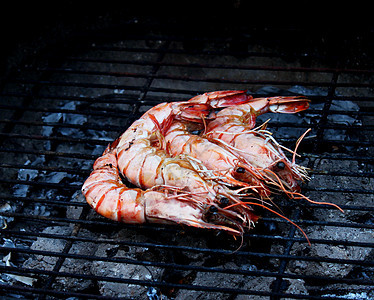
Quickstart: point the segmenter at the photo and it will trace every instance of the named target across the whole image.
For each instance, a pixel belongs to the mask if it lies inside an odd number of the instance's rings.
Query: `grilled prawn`
[[[247,161],[259,169],[264,177],[268,178],[268,181],[283,190],[287,190],[292,192],[299,191],[298,181],[304,180],[308,178],[305,168],[300,166],[295,163],[296,148],[291,162],[282,151],[283,147],[272,137],[270,132],[266,131],[264,125],[254,130],[257,116],[267,112],[288,113],[294,113],[302,111],[309,107],[309,100],[299,97],[272,97],[266,98],[249,99],[247,103],[231,107],[225,108],[218,112],[213,120],[207,123],[206,136],[221,145],[227,147],[241,156]],[[238,91],[241,98],[245,91]]]
[[[109,146],[105,151],[104,154],[95,161],[92,172],[85,182],[82,188],[82,192],[90,206],[94,208],[101,215],[110,219],[126,223],[175,223],[202,228],[222,230],[234,235],[242,235],[245,227],[251,225],[242,223],[243,217],[232,210],[227,209],[223,209],[211,201],[207,198],[197,199],[193,195],[181,189],[162,186],[156,186],[151,189],[144,190],[137,188],[129,188],[124,185],[120,178],[118,168],[115,148]]]
[[[204,116],[216,108],[244,103],[242,99],[231,98],[231,91],[221,93],[219,97],[215,94],[204,94],[205,96],[190,102],[182,102],[162,103],[150,109],[139,119],[132,124],[117,140],[113,145],[116,149],[119,170],[128,181],[140,188],[147,189],[160,185],[183,189],[194,194],[195,199],[203,201],[209,200],[223,206],[228,200],[228,204],[240,203],[242,196],[223,185],[213,178],[209,179],[202,177],[194,165],[183,155],[171,157],[167,149],[164,136],[166,130],[177,120],[193,121],[202,122]],[[241,213],[244,222],[248,223],[252,222],[253,215],[249,207],[238,205],[233,208]]]
[[[262,182],[264,179],[260,172],[254,167],[246,162],[240,155],[236,155],[232,152],[210,141],[206,138],[190,133],[196,125],[196,123],[175,121],[166,133],[165,138],[168,149],[173,156],[184,154],[192,157],[202,163],[211,172],[206,176],[213,176],[222,182],[230,186],[236,186],[247,187],[264,197],[269,196],[269,192]]]
[[[139,187],[145,189],[158,185],[165,185],[183,188],[206,197],[216,198],[218,194],[227,196],[226,188],[213,181],[204,180],[193,167],[189,161],[180,156],[171,157],[166,149],[165,144],[164,133],[170,126],[174,120],[184,120],[201,122],[203,116],[211,112],[213,108],[229,106],[239,103],[244,103],[239,99],[226,99],[224,93],[218,98],[215,94],[211,97],[207,96],[195,102],[182,102],[162,103],[150,109],[139,119],[132,124],[121,136],[116,143],[118,163],[119,170],[130,182]],[[231,96],[230,92],[226,93]]]

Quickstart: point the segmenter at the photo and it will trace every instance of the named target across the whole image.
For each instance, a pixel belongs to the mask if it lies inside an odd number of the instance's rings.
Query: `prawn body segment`
[[[241,126],[245,126],[247,130],[255,127],[257,116],[268,112],[279,113],[296,113],[308,109],[310,100],[296,96],[291,96],[289,97],[280,97],[258,98],[248,100],[246,103],[240,105],[227,107],[217,113],[213,121],[209,122],[207,130],[209,132],[219,131],[223,132],[227,130],[229,132],[241,132]],[[239,125],[239,129],[235,127]]]
[[[139,224],[147,222],[154,223],[174,223],[209,229],[223,230],[233,235],[242,235],[244,227],[249,225],[239,222],[242,218],[237,212],[225,210],[211,204],[208,198],[205,202],[201,199],[195,199],[194,195],[188,194],[181,190],[175,189],[168,190],[167,188],[161,187],[144,190],[137,188],[128,188],[121,181],[117,167],[117,161],[115,153],[115,149],[109,147],[102,156],[98,158],[94,164],[94,169],[83,185],[82,192],[90,206],[94,208],[98,213],[107,218],[117,221],[128,223],[137,223]],[[215,217],[211,217],[213,211]]]
[[[117,166],[115,155],[111,152],[106,151],[103,156],[97,159],[94,165],[94,169],[83,185],[82,192],[90,206],[94,208],[98,213],[108,218],[116,221],[120,221],[128,223],[143,223],[146,221],[143,202],[144,192],[139,189],[129,189],[121,183]]]
[[[118,163],[119,169],[124,176],[133,184],[143,189],[147,189],[157,185],[163,185],[174,186],[187,189],[198,193],[202,193],[208,197],[215,198],[215,193],[211,185],[204,181],[188,161],[178,157],[171,157],[166,152],[152,146],[148,139],[139,139],[133,143],[129,150],[126,145],[124,147],[118,146],[117,151]]]
[[[208,92],[191,98],[188,102],[191,103],[206,104],[210,106],[208,107],[216,108],[233,107],[237,105],[249,102],[253,97],[247,94],[245,90],[230,90],[226,91],[220,91]]]

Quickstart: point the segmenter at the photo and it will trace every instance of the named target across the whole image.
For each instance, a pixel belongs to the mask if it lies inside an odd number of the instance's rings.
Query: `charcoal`
[[[354,285],[354,284],[350,285],[340,284],[331,284],[329,285],[323,285],[323,289],[314,287],[309,287],[310,291],[313,295],[317,295],[323,297],[335,297],[344,299],[365,300],[370,300],[374,299],[374,291],[370,285],[366,287]]]
[[[90,271],[95,275],[101,277],[109,277],[109,280],[102,280],[98,279],[97,285],[98,284],[101,295],[111,297],[129,297],[132,299],[145,299],[148,291],[148,287],[144,285],[137,285],[136,281],[144,281],[156,280],[163,270],[159,268],[151,266],[127,263],[128,262],[121,262],[121,259],[135,261],[135,259],[145,255],[150,249],[143,247],[128,246],[121,250],[118,245],[106,244],[100,244],[95,253],[96,257],[110,258],[114,260],[120,260],[117,262],[111,262],[98,260],[94,261],[90,267]],[[115,238],[123,240],[133,235],[130,231],[123,230],[113,236]],[[135,280],[133,284],[116,282],[116,279],[126,279]],[[137,241],[141,240],[142,236],[137,236]]]
[[[290,262],[289,267],[291,272],[300,274],[326,276],[340,278],[344,278],[353,270],[354,266],[353,264],[348,264],[324,262],[315,262],[296,260]],[[311,232],[307,232],[309,238],[314,239],[351,241],[355,242],[368,243],[372,242],[374,237],[372,230],[368,230],[357,228],[336,227],[332,229],[325,227],[319,227]],[[309,252],[308,256],[317,256],[323,258],[332,258],[346,260],[354,260],[363,261],[368,258],[372,250],[368,247],[353,247],[340,245],[318,244],[313,244]],[[295,243],[291,251],[291,254],[298,255],[303,254],[305,248],[305,244]]]
[[[290,294],[294,294],[309,295],[309,291],[307,289],[305,285],[305,281],[301,279],[285,279],[289,286],[288,287],[284,292]]]
[[[57,289],[61,289],[65,291],[80,291],[88,288],[92,285],[91,281],[72,277],[57,277],[54,286]],[[55,252],[56,254],[63,252],[66,245],[67,241],[63,239],[55,239],[40,237],[32,244],[31,249],[35,250]],[[35,255],[34,257],[28,259],[23,265],[26,268],[34,268],[48,271],[52,271],[59,258],[58,256]],[[73,274],[86,274],[90,269],[92,262],[82,259],[76,259],[66,258],[60,270],[62,272],[69,272]],[[70,248],[69,253],[74,254],[93,255],[97,246],[93,243],[76,242]],[[70,226],[64,227],[47,227],[42,233],[53,234],[63,236],[70,235],[72,230]],[[91,233],[85,230],[81,230],[81,236],[93,239],[94,237]]]
[[[245,277],[242,275],[227,276],[227,274],[223,273],[214,273],[198,272],[192,284],[200,286],[211,286],[219,288],[239,288],[243,283]],[[230,299],[231,295],[214,292],[208,294],[202,291],[186,290],[182,290],[177,293],[176,300],[189,299]],[[221,267],[226,268],[238,268],[234,263],[230,263]]]

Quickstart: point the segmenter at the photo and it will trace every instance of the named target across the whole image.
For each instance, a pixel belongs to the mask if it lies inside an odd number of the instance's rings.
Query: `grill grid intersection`
[[[57,51],[50,51],[8,78],[1,93],[2,103],[1,112],[5,117],[1,123],[2,154],[0,183],[3,188],[2,201],[15,209],[0,212],[8,227],[2,230],[2,256],[12,253],[9,266],[0,264],[1,271],[14,277],[3,279],[0,288],[7,292],[37,296],[41,299],[75,297],[104,299],[111,296],[127,296],[116,292],[124,283],[144,288],[142,298],[146,297],[147,287],[152,286],[170,297],[198,296],[200,292],[213,297],[219,294],[234,300],[246,295],[262,298],[318,299],[319,285],[328,282],[331,299],[339,299],[336,291],[348,292],[348,287],[356,286],[354,292],[369,294],[373,264],[370,258],[370,249],[374,246],[368,232],[372,228],[373,188],[372,107],[363,105],[373,100],[371,70],[318,65],[318,58],[312,58],[314,66],[300,66],[298,57],[263,48],[242,53],[239,59],[231,49],[213,50],[217,43],[222,45],[225,38],[191,38],[192,42],[203,44],[202,49],[192,50],[184,47],[182,37],[164,34],[131,35],[121,41],[93,35],[89,41],[75,39]],[[263,212],[263,218],[253,231],[245,235],[246,245],[234,254],[238,243],[227,237],[194,229],[169,226],[115,224],[96,215],[86,206],[77,192],[89,173],[92,163],[109,142],[113,140],[147,109],[162,101],[182,100],[209,90],[249,88],[256,97],[270,92],[260,88],[270,85],[273,90],[288,93],[297,85],[312,93],[311,100],[318,106],[298,116],[304,122],[299,124],[283,118],[272,120],[270,126],[277,139],[288,146],[295,143],[299,130],[313,127],[312,138],[306,140],[302,148],[302,163],[312,169],[313,180],[303,189],[316,200],[331,197],[346,210],[347,218],[329,207],[293,202],[280,198],[281,205],[292,219],[311,235],[312,248],[326,252],[318,255],[310,249],[296,229],[282,220]],[[22,279],[14,275],[37,278],[33,286],[22,286]],[[348,111],[341,111],[338,105],[347,101],[357,104]],[[182,282],[175,282],[167,276],[175,269]],[[339,115],[347,116],[347,124],[335,123]],[[337,269],[331,273],[321,270],[327,266]],[[109,274],[109,267],[121,274]],[[283,134],[284,127],[291,131],[289,135]],[[314,266],[317,273],[305,271]],[[172,262],[165,260],[168,255],[174,258]],[[354,254],[353,248],[365,254]],[[43,264],[35,263],[36,256]],[[352,83],[347,78],[353,73]],[[337,231],[335,239],[330,232]],[[354,76],[363,78],[359,82]],[[75,279],[81,287],[74,285]],[[45,246],[48,241],[52,248]],[[340,270],[345,276],[339,277]]]

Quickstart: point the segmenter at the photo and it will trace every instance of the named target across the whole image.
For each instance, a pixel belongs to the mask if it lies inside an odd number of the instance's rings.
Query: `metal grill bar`
[[[341,257],[315,254],[313,249],[334,248],[344,252],[352,248],[365,253],[374,246],[372,241],[363,238],[368,230],[374,229],[370,215],[374,211],[372,181],[373,149],[372,96],[373,81],[368,78],[374,73],[373,69],[348,66],[337,55],[330,66],[317,62],[327,57],[314,53],[308,54],[308,64],[302,54],[268,50],[237,51],[222,46],[233,40],[224,36],[199,36],[188,38],[172,34],[126,34],[125,44],[119,46],[112,41],[117,37],[112,33],[77,36],[62,47],[43,52],[31,63],[21,68],[5,80],[0,96],[4,101],[1,105],[0,137],[2,142],[0,167],[11,176],[0,176],[0,185],[6,187],[1,195],[2,202],[18,205],[14,211],[1,211],[0,216],[9,220],[9,228],[1,230],[0,251],[4,257],[9,253],[20,259],[14,266],[0,265],[3,274],[37,277],[39,286],[25,288],[14,282],[0,285],[0,289],[39,298],[75,296],[81,298],[108,299],[98,290],[108,288],[105,283],[128,284],[143,287],[154,287],[163,293],[178,292],[180,297],[199,292],[215,295],[229,294],[232,300],[238,295],[264,296],[273,299],[320,299],[321,293],[315,291],[318,284],[340,285],[360,287],[360,291],[367,292],[373,281],[363,274],[372,274],[373,262],[368,256]],[[299,124],[286,119],[273,120],[270,125],[275,134],[286,128],[291,131],[312,128],[314,136],[304,141],[305,145],[301,152],[313,178],[310,185],[303,187],[303,191],[313,198],[341,195],[347,202],[339,203],[349,217],[327,217],[336,213],[333,207],[302,202],[279,200],[287,215],[311,234],[311,253],[304,252],[305,241],[294,227],[288,225],[286,221],[264,213],[258,228],[244,236],[252,245],[236,251],[224,241],[218,246],[210,247],[208,241],[217,239],[202,231],[172,226],[117,224],[99,217],[87,216],[88,206],[74,196],[89,173],[91,164],[100,151],[148,108],[163,101],[185,100],[196,94],[220,87],[256,89],[264,85],[272,86],[292,95],[286,88],[298,85],[310,90],[321,89],[320,94],[311,94],[312,104],[320,105],[307,111],[313,120]],[[67,271],[66,263],[80,265],[80,260],[94,264],[141,266],[156,268],[159,273],[157,279],[124,277],[79,271]],[[103,252],[73,253],[80,244],[124,250],[139,251],[139,257],[107,255]],[[328,264],[334,268],[350,267],[347,275],[339,276],[322,271],[318,274],[297,272],[296,264],[314,266]],[[81,290],[65,293],[59,286],[61,278],[67,280],[76,279],[96,285],[95,291]],[[245,280],[231,286],[220,285],[226,280],[218,279],[215,284],[199,279],[200,274],[214,278],[222,274],[234,282],[242,275]],[[47,270],[43,266],[31,267],[24,263],[36,256],[53,259],[52,269]],[[171,256],[172,260],[141,257],[143,249]],[[43,239],[52,243],[61,242],[64,246],[59,250],[36,248]],[[346,230],[357,237],[327,236],[328,231]],[[175,282],[166,275],[177,271],[183,273],[187,281]],[[284,145],[294,144],[298,135],[276,137]],[[267,282],[267,288],[261,290],[246,283],[262,279]],[[306,290],[287,291],[287,286],[299,281]],[[186,42],[201,43],[200,49],[192,50],[182,45]],[[67,234],[49,232],[53,226],[70,229]],[[120,239],[110,234],[124,231],[135,235]],[[246,265],[262,260],[261,268],[247,269]],[[268,96],[269,92],[260,89],[252,94],[256,97]],[[339,109],[347,102],[357,104],[359,108]],[[340,118],[359,122],[345,124],[334,122]],[[192,259],[199,254],[207,261],[199,264]],[[183,236],[193,240],[191,245],[183,245]],[[21,186],[27,191],[22,195],[13,194]],[[79,211],[78,215],[68,215],[68,211],[75,207]],[[344,166],[340,169],[325,165],[326,162]],[[37,209],[44,206],[48,207],[46,216]],[[231,259],[230,266],[220,263]],[[317,236],[312,234],[319,231],[325,235]],[[283,59],[298,62],[288,64]],[[25,247],[17,247],[16,243],[23,243]],[[98,231],[107,236],[99,238]],[[48,176],[57,176],[51,182]],[[27,224],[23,232],[18,229]],[[213,45],[221,45],[219,51]],[[316,59],[315,66],[309,63]],[[7,245],[11,240],[15,246]],[[341,183],[335,185],[332,179]]]
[[[216,78],[210,79],[203,78],[177,77],[162,75],[159,76],[154,76],[154,79],[163,79],[172,80],[191,81],[213,83],[220,83],[258,85],[262,86],[265,85],[284,86],[301,85],[309,87],[330,87],[330,82],[316,82],[296,81],[250,80],[237,80],[235,81]],[[75,83],[77,82],[56,81],[48,80],[38,81],[34,80],[14,79],[15,83],[26,85],[33,85],[38,83],[47,86],[55,86],[59,87],[63,86],[72,87],[90,88],[109,89],[123,89],[136,91],[140,91],[142,87],[132,85],[118,84],[88,83],[83,82]],[[180,89],[168,89],[152,87],[148,89],[151,92],[168,92],[184,94],[190,94],[192,91]],[[336,83],[337,88],[349,87],[364,88],[373,88],[374,84],[368,83],[356,83],[352,84],[346,83]],[[131,76],[134,77],[146,78],[146,75],[142,76]]]
[[[61,101],[71,101],[73,100],[78,102],[101,103],[115,103],[132,104],[137,98],[136,96],[129,94],[124,95],[118,94],[111,94],[95,97],[67,95],[59,96],[50,94],[38,95],[38,99],[44,100]],[[179,96],[172,97],[170,96],[165,96],[149,95],[147,98],[139,102],[143,104],[154,104],[163,102],[182,101],[187,99]],[[352,100],[355,102],[372,101],[374,97],[366,96],[359,96],[355,95],[349,96],[339,95],[335,95],[334,100],[341,101]],[[374,113],[370,107],[364,107],[359,111],[345,111],[344,114],[350,115],[354,114],[361,115],[373,115]],[[1,97],[27,97],[27,95],[19,91],[13,92],[0,92]],[[324,102],[325,96],[320,96],[312,95],[307,97],[313,101]],[[256,97],[264,97],[269,95],[263,93],[253,92],[252,95]],[[342,111],[330,110],[331,114],[342,114]],[[310,107],[310,111],[316,113],[320,113],[321,109],[317,110]],[[189,91],[188,95],[195,93],[197,94],[204,91],[197,91],[193,92]],[[13,108],[16,109],[22,109],[21,105]],[[5,109],[10,106],[4,105],[0,106]],[[44,110],[44,108],[39,108],[40,110]],[[53,110],[56,108],[47,108]],[[74,110],[70,113],[76,113]],[[82,111],[83,115],[86,112]],[[33,109],[31,106],[29,109]],[[58,111],[61,109],[55,109]]]
[[[212,272],[232,274],[241,274],[249,276],[262,276],[266,277],[281,276],[286,278],[303,279],[337,282],[341,282],[351,284],[358,284],[371,285],[373,281],[367,280],[343,279],[314,276],[296,276],[292,274],[282,273],[282,274],[267,272],[254,272],[248,271],[213,268],[200,267],[175,265],[176,264],[168,264],[152,262],[151,263],[139,261],[139,260],[134,261],[123,259],[110,259],[98,257],[97,256],[92,258],[85,256],[76,255],[72,258],[79,259],[88,259],[86,260],[94,259],[98,261],[116,262],[149,266],[160,266],[166,268],[191,270],[195,270],[201,272]],[[87,278],[101,279],[99,276],[86,276],[79,274],[65,274],[56,270],[50,271],[31,269],[27,269],[7,268],[7,269],[0,267],[4,272],[15,273],[25,273],[23,274],[37,273],[46,275],[50,275],[54,277],[61,276],[80,278],[82,275]],[[144,282],[137,280],[120,279],[120,282],[145,285],[154,285],[150,282],[144,283]],[[53,257],[58,254],[51,252],[33,252],[39,254]],[[58,257],[63,258],[73,257],[68,254],[66,256],[59,252]],[[116,278],[109,277],[104,280],[117,282]],[[168,283],[160,283],[160,285],[168,286]]]
[[[178,250],[194,252],[206,252],[208,253],[212,252],[226,255],[232,253],[231,251],[227,250],[219,249],[199,248],[187,246],[170,245],[166,244],[146,243],[130,241],[120,241],[112,239],[107,239],[99,238],[94,241],[94,243],[106,243],[115,245],[119,244],[121,245],[145,247]],[[44,237],[54,239],[60,239],[78,242],[92,242],[92,239],[76,236],[43,233],[21,232],[7,229],[2,232],[7,236],[21,236],[24,238],[34,239],[38,237]],[[344,240],[336,240],[312,239],[311,242],[316,243],[332,245],[356,246],[363,247],[373,247],[373,243],[356,242]],[[281,241],[287,241],[300,242],[304,240],[301,238],[264,235],[259,235],[251,233],[247,233],[247,235],[257,240],[266,239],[275,239]],[[246,256],[249,255],[261,257],[266,257],[277,258],[278,255],[263,253],[258,253],[239,250],[235,252],[238,255],[242,255]],[[302,259],[307,260],[317,260],[318,258],[303,256]],[[77,203],[73,205],[84,207],[84,203]],[[360,263],[371,265],[372,262],[362,262],[356,261]],[[109,225],[110,223],[101,221],[102,225]],[[281,256],[286,258],[293,259],[294,256]],[[336,261],[339,263],[337,259],[331,259]],[[22,251],[27,252],[24,248]],[[169,228],[167,229],[173,230],[173,228]],[[154,229],[158,231],[158,228]]]
[[[74,191],[80,188],[81,184],[78,183],[74,184],[73,183],[69,184],[64,184],[45,182],[38,182],[27,180],[12,180],[2,179],[0,183],[13,184],[27,185],[41,187],[47,187],[50,189],[55,189],[60,190],[62,189],[67,190]],[[357,189],[335,188],[323,188],[319,187],[317,188],[305,187],[304,190],[307,191],[329,192],[333,192],[338,193],[338,192],[347,193],[370,195],[374,194],[374,190]],[[365,210],[365,208],[362,209]]]
[[[47,291],[43,289],[32,288],[27,288],[19,286],[12,286],[9,290],[15,290],[22,294],[32,293],[36,293],[52,295],[61,296],[69,296],[81,298],[104,299],[112,299],[112,297],[106,297],[94,295],[90,296],[86,295],[88,294],[77,293],[54,291]],[[291,296],[295,299],[320,299],[320,296],[309,296],[306,298],[306,296],[300,294],[298,295],[292,294],[288,295]],[[285,296],[287,294],[264,293],[253,291],[250,293],[245,293],[251,295],[261,295],[265,296],[272,295],[277,295],[275,296],[281,295]],[[166,286],[180,288],[178,287],[189,288],[186,286],[169,284]],[[338,300],[342,298],[336,297],[328,297],[331,299]],[[203,287],[199,288],[203,291],[210,290]],[[2,286],[0,283],[0,287]]]

